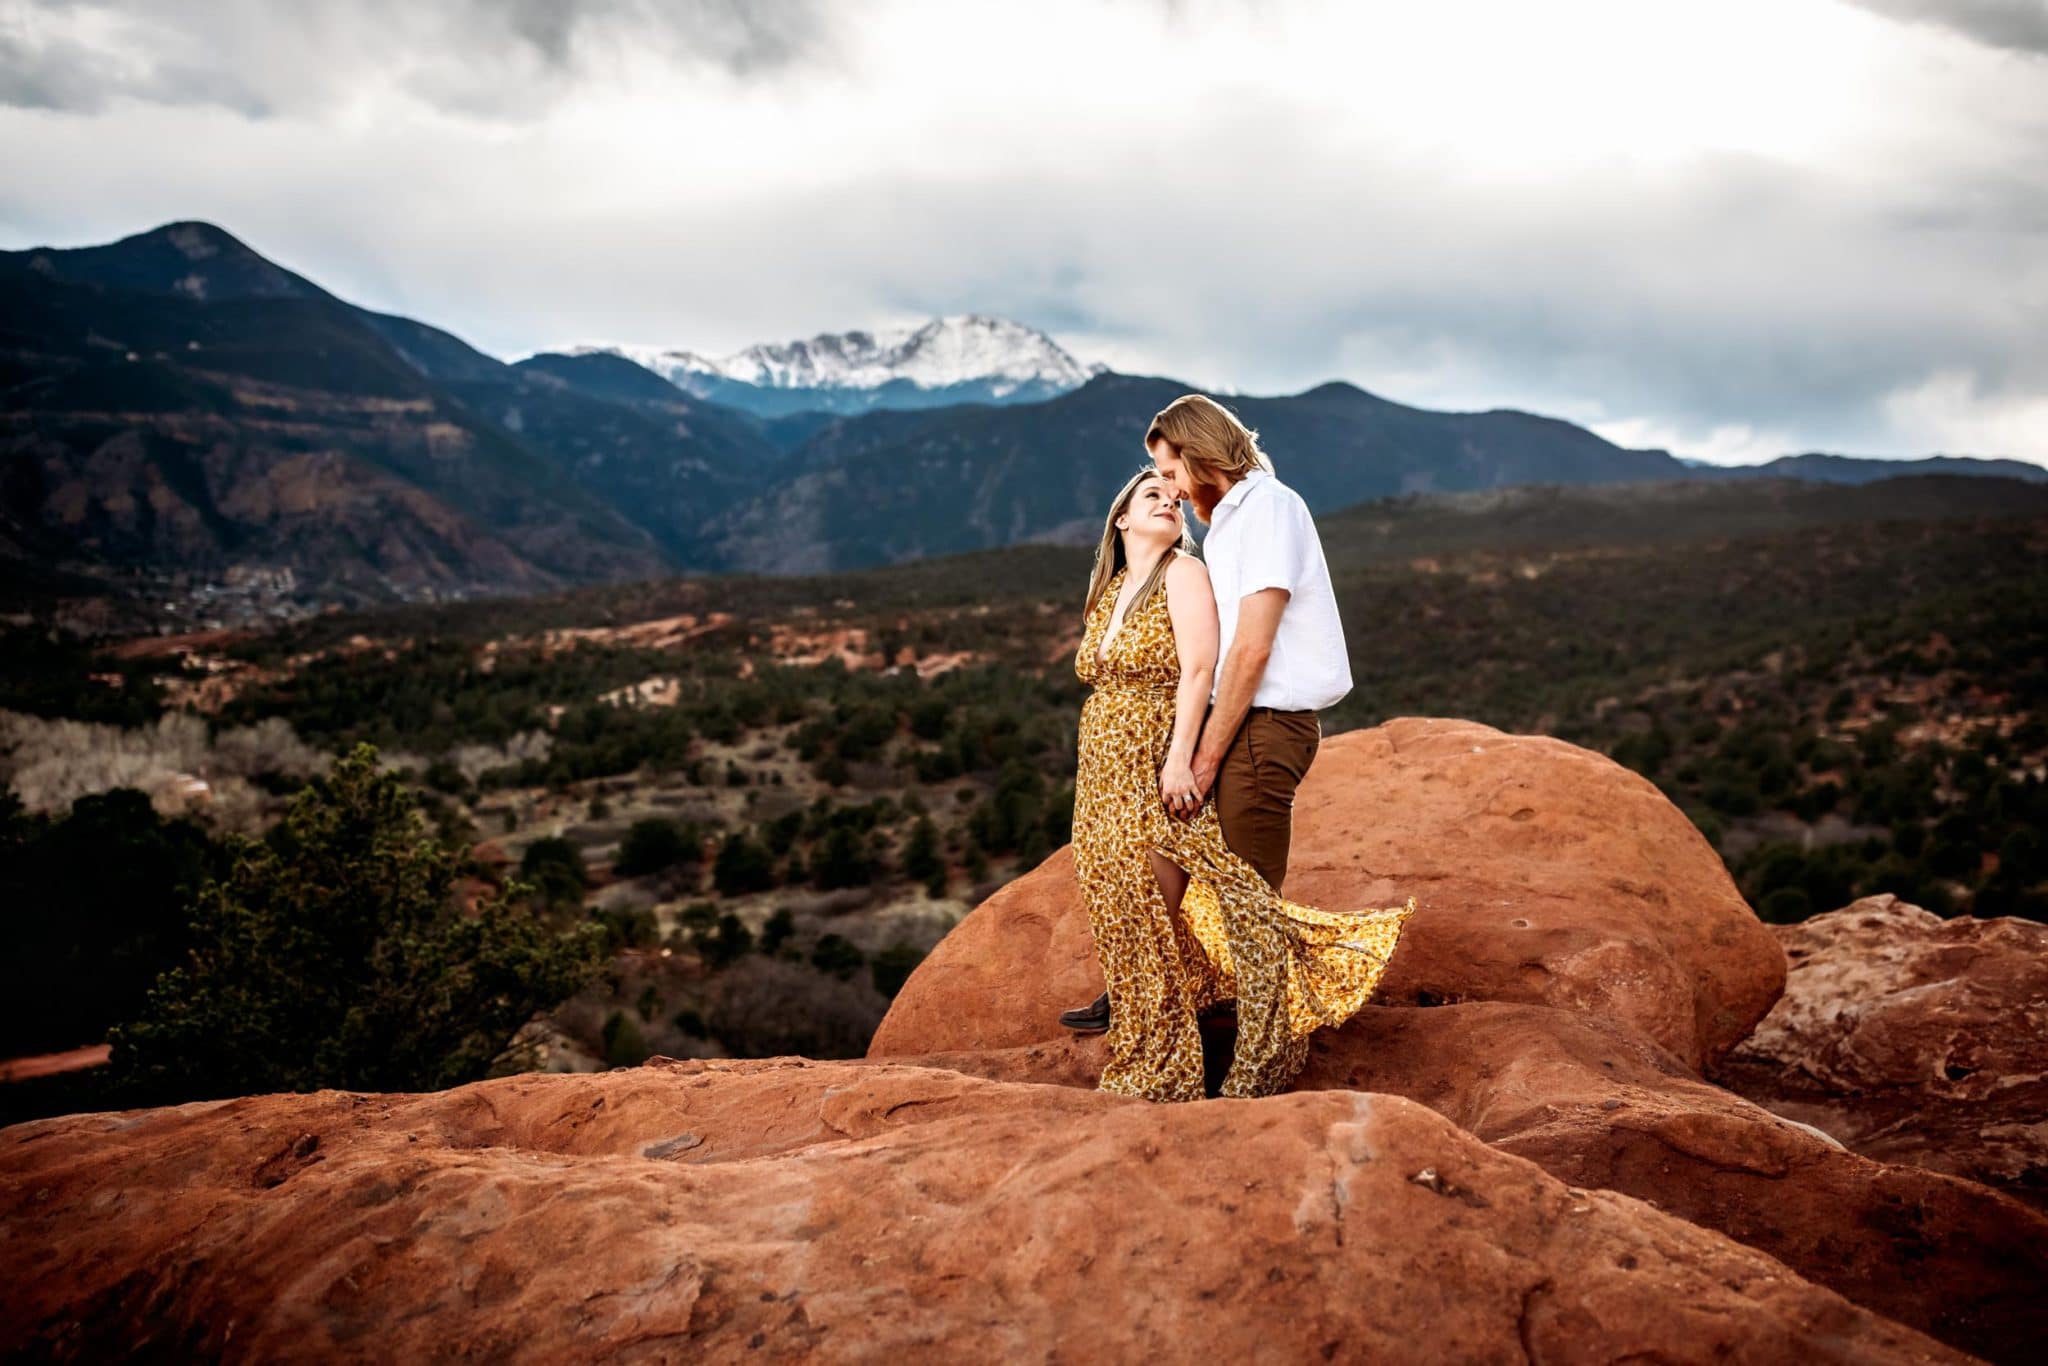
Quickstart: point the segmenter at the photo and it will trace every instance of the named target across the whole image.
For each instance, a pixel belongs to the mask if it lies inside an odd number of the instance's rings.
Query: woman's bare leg
[[[1167,908],[1171,914],[1178,916],[1189,880],[1187,872],[1155,850],[1149,856],[1153,873],[1160,886]]]

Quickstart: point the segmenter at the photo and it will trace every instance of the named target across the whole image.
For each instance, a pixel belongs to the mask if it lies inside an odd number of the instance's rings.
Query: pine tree
[[[921,817],[913,828],[902,855],[902,870],[907,877],[921,881],[928,881],[935,873],[944,870],[939,855],[939,841],[936,827],[928,817]]]
[[[523,1024],[577,990],[595,971],[603,932],[595,925],[557,934],[517,899],[527,888],[485,894],[466,912],[454,904],[461,857],[433,841],[401,781],[378,770],[377,750],[365,743],[294,798],[281,825],[263,842],[237,840],[227,876],[202,883],[191,909],[193,949],[186,964],[160,976],[137,1020],[111,1032],[113,1079],[139,1100],[196,1099],[269,1091],[318,1089],[417,1090],[451,1086],[483,1077]]]
[[[773,859],[766,847],[743,831],[736,831],[727,837],[721,846],[713,868],[713,881],[721,895],[734,896],[767,889],[776,884]]]

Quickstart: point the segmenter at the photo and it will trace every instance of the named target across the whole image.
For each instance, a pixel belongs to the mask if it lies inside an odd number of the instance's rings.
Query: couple
[[[1234,1059],[1220,1094],[1249,1098],[1282,1091],[1303,1066],[1312,1029],[1341,1024],[1366,1003],[1414,906],[1345,915],[1282,900],[1294,793],[1320,744],[1317,711],[1341,700],[1352,684],[1331,582],[1315,527],[1301,498],[1277,479],[1254,434],[1226,409],[1202,395],[1186,395],[1157,414],[1144,439],[1153,463],[1124,485],[1109,512],[1091,578],[1076,671],[1093,689],[1081,713],[1073,831],[1076,869],[1108,990],[1096,1003],[1063,1013],[1062,1023],[1082,1031],[1108,1029],[1101,1089],[1158,1101],[1199,1100],[1205,1095],[1199,1012],[1235,1000],[1238,1029]],[[1181,515],[1183,499],[1210,528],[1201,560]]]

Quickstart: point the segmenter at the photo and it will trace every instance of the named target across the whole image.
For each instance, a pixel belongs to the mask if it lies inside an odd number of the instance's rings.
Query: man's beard
[[[1188,502],[1191,506],[1195,516],[1205,527],[1209,525],[1213,513],[1228,489],[1218,489],[1190,481]]]

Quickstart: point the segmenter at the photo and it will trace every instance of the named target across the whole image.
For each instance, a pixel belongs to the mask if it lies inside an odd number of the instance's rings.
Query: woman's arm
[[[1180,668],[1173,729],[1167,759],[1161,773],[1161,795],[1169,811],[1191,816],[1199,805],[1192,768],[1194,752],[1208,708],[1219,640],[1217,611],[1206,565],[1188,555],[1177,555],[1165,573],[1170,618],[1173,626]]]

